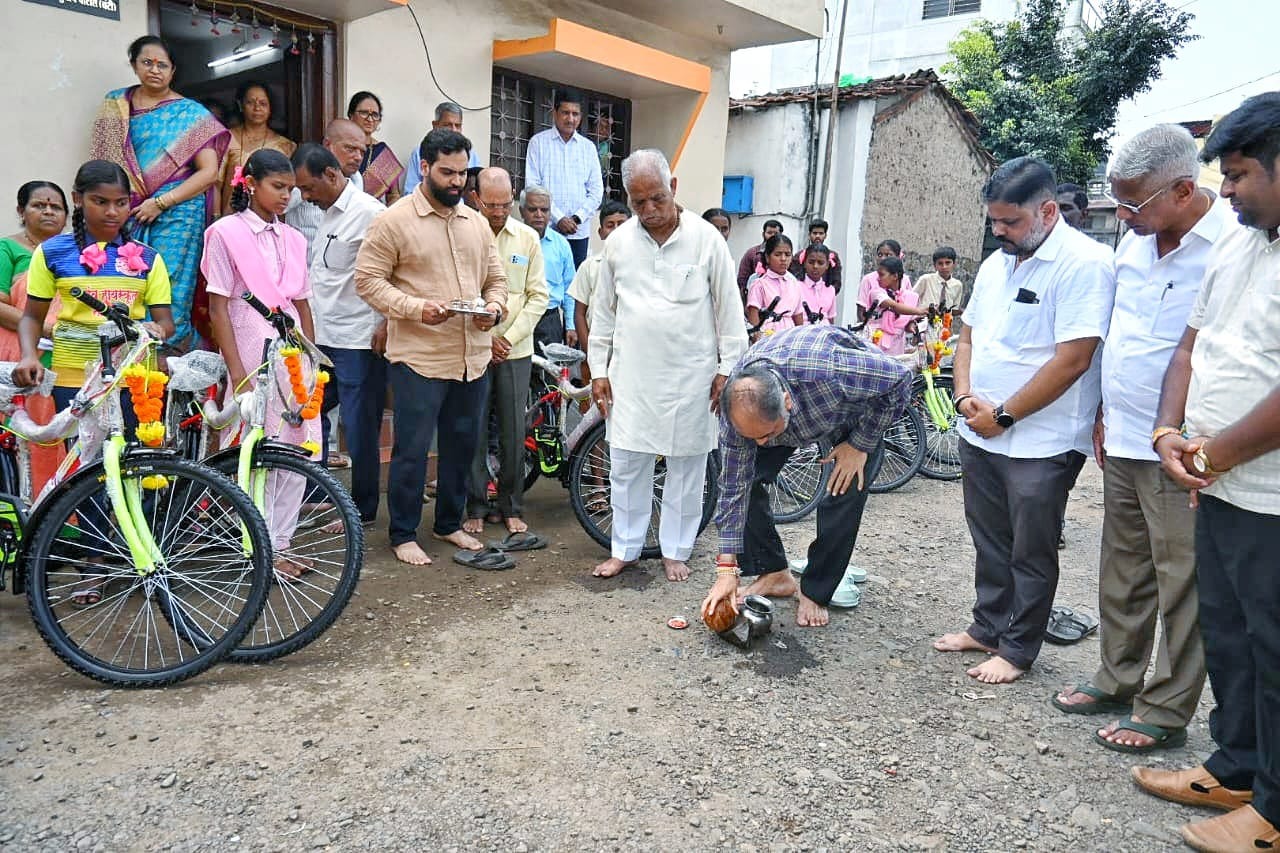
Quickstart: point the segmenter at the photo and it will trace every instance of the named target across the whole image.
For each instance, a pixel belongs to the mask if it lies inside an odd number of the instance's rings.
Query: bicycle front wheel
[[[164,686],[195,676],[226,657],[247,634],[264,606],[270,577],[270,541],[265,523],[249,499],[234,483],[207,467],[168,456],[146,456],[121,462],[125,491],[141,488],[141,512],[132,521],[135,529],[155,543],[159,558],[155,572],[139,572],[100,477],[83,477],[55,501],[33,532],[27,559],[29,608],[42,636],[53,652],[76,671],[117,687]]]
[[[606,549],[611,547],[613,517],[610,499],[610,460],[605,423],[601,422],[588,430],[572,453],[569,484],[571,506],[578,521],[591,538]],[[641,558],[654,559],[662,556],[658,537],[663,489],[665,482],[665,461],[659,457],[654,469],[652,507]],[[708,457],[703,486],[702,515],[699,524],[699,534],[704,530],[714,514],[718,493],[719,463],[717,453],[711,452]]]
[[[267,496],[263,514],[274,544],[273,562],[287,561],[295,569],[304,569],[296,579],[276,570],[262,615],[229,659],[238,662],[265,662],[294,652],[314,642],[337,620],[352,597],[363,566],[364,538],[359,512],[346,489],[323,466],[290,451],[258,447],[252,468],[267,475]],[[213,461],[220,471],[233,476],[239,462],[234,454]],[[282,495],[290,490],[302,500],[273,499],[273,489]]]
[[[870,493],[884,493],[898,488],[910,481],[920,469],[926,452],[925,428],[919,412],[909,404],[899,419],[892,424],[884,435],[884,445],[883,462],[869,488]]]
[[[820,462],[831,449],[825,441],[799,448],[793,453],[774,480],[766,485],[773,517],[776,523],[791,523],[805,518],[817,507],[825,493],[831,467]]]

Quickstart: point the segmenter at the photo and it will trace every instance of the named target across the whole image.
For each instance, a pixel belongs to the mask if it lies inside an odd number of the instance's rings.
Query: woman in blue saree
[[[91,156],[120,164],[130,177],[135,236],[161,252],[171,276],[175,332],[169,343],[186,350],[198,341],[192,323],[192,308],[204,231],[215,211],[214,186],[231,134],[197,101],[181,97],[170,88],[176,70],[171,53],[160,37],[144,36],[131,43],[127,55],[140,84],[108,93],[94,123]]]

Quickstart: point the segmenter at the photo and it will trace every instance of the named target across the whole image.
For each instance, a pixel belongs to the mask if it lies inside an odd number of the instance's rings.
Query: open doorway
[[[220,0],[149,0],[151,31],[159,33],[173,49],[179,73],[174,87],[185,96],[203,103],[230,127],[236,120],[233,108],[236,89],[246,81],[261,82],[269,88],[274,109],[269,123],[272,129],[296,142],[320,141],[326,122],[340,114],[337,99],[337,29],[334,22],[266,3]]]

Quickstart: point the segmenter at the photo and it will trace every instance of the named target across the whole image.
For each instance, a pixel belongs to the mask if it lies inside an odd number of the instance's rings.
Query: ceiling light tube
[[[212,68],[216,68],[268,52],[277,48],[269,44],[264,44],[253,48],[240,53],[234,53],[211,61],[207,63],[207,67]]]

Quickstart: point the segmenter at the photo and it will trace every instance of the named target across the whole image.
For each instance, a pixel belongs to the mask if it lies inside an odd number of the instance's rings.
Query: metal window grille
[[[490,163],[505,169],[511,174],[516,193],[524,189],[525,161],[529,139],[540,131],[553,126],[553,100],[556,90],[567,85],[495,67],[493,74]],[[586,101],[579,133],[595,143],[600,154],[605,198],[625,201],[621,183],[621,162],[630,152],[631,102],[595,91],[581,90]]]
[[[922,18],[926,20],[956,15],[973,13],[981,11],[981,0],[924,0]]]

